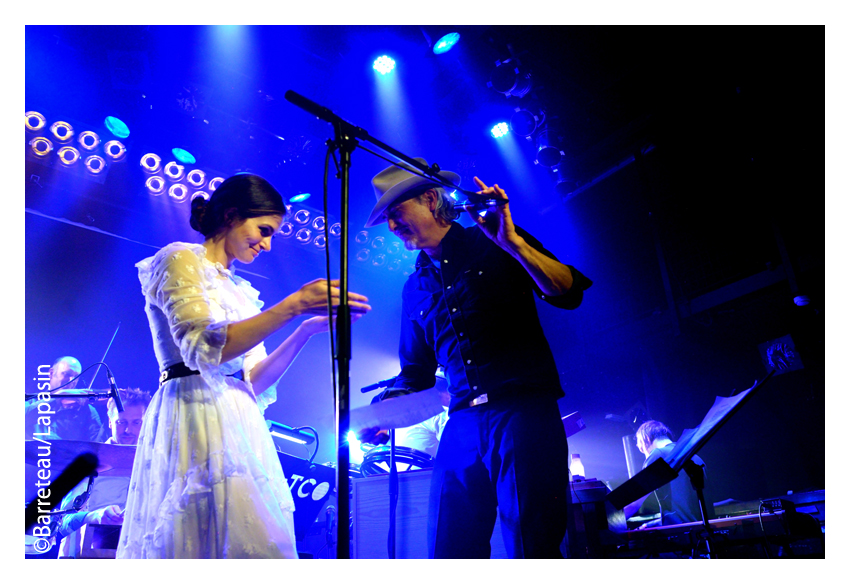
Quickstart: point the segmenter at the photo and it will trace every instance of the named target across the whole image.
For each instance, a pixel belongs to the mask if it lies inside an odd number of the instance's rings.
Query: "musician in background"
[[[101,419],[96,409],[81,398],[61,398],[62,395],[74,395],[78,380],[70,381],[81,373],[81,363],[71,355],[58,358],[49,369],[49,391],[59,390],[55,392],[57,398],[50,400],[51,408],[56,413],[46,416],[37,410],[38,402],[34,401],[27,404],[25,411],[25,440],[34,440],[34,433],[47,433],[40,438],[52,440],[69,440],[96,441],[101,428]],[[39,416],[51,420],[49,425],[39,425]]]
[[[669,483],[625,507],[624,511],[626,518],[636,514],[647,497],[654,496],[659,506],[661,517],[643,524],[639,528],[656,527],[662,525],[671,525],[702,521],[698,497],[687,473],[681,471],[679,476]],[[637,447],[646,458],[643,468],[647,467],[658,459],[667,457],[675,447],[670,429],[661,422],[650,420],[641,425],[636,432]],[[703,460],[694,455],[691,459],[699,466],[704,466]]]
[[[57,541],[61,540],[59,558],[80,558],[83,539],[80,529],[85,525],[122,525],[130,479],[130,472],[128,468],[125,476],[100,476],[95,479],[90,497],[79,511],[61,516],[58,523]],[[118,389],[125,411],[119,412],[112,397],[108,400],[107,409],[111,434],[105,443],[120,445],[136,445],[150,396],[138,389]],[[60,510],[71,509],[76,498],[85,493],[89,481],[83,480],[62,501]]]

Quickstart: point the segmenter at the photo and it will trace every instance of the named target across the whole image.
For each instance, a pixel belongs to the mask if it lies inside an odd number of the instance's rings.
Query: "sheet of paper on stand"
[[[386,400],[351,410],[349,423],[350,429],[356,433],[362,430],[370,428],[380,428],[385,429],[409,427],[441,413],[443,408],[440,396],[436,388],[432,388],[427,390]]]

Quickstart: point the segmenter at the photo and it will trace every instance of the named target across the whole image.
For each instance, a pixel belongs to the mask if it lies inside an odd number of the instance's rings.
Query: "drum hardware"
[[[39,459],[45,457],[40,451],[47,447],[52,465],[59,467],[67,467],[77,456],[88,453],[93,454],[97,457],[96,473],[130,477],[132,470],[136,449],[136,445],[120,445],[95,442],[68,440],[26,440],[25,445],[25,462],[36,467]]]

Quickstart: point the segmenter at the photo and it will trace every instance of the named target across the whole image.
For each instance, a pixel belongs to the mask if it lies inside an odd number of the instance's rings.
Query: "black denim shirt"
[[[445,366],[451,396],[450,413],[468,407],[469,401],[485,393],[491,401],[509,394],[548,394],[558,398],[564,395],[554,359],[540,324],[533,293],[556,307],[574,310],[581,303],[584,291],[593,283],[570,265],[574,283],[566,295],[546,297],[520,263],[490,240],[477,226],[466,228],[454,222],[441,243],[440,270],[424,251],[419,254],[415,272],[408,278],[403,291],[403,315],[399,353],[402,370],[391,388],[380,397],[385,398],[434,387],[437,364]],[[517,231],[532,247],[554,259],[558,259],[526,232],[517,227]]]

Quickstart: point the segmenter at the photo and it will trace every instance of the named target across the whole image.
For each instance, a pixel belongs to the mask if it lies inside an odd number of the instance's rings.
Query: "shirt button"
[[[467,360],[467,364],[471,364],[472,362],[471,360]]]
[[[420,311],[420,315],[424,315],[424,310],[422,311]]]
[[[461,332],[459,334],[460,337],[462,337],[465,335],[463,334],[465,333]]]
[[[446,259],[442,261],[447,264],[448,262],[448,260]]]
[[[473,386],[473,390],[477,390],[477,386]]]
[[[447,289],[451,289],[451,285],[449,285],[448,284]]]
[[[483,271],[479,271],[479,275],[483,275]]]
[[[453,313],[457,311],[456,310],[458,309],[454,308],[452,310]]]

